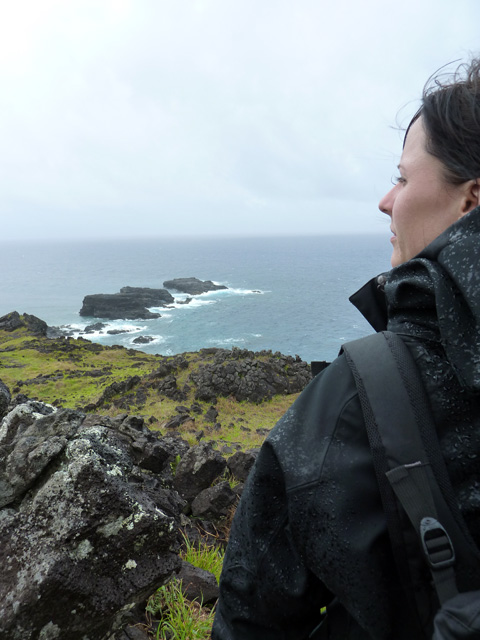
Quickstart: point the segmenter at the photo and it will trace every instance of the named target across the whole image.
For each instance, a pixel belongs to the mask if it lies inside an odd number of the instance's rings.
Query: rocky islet
[[[209,280],[205,281],[192,277],[168,280],[163,283],[164,288],[156,289],[144,287],[134,287],[128,286],[121,288],[120,292],[112,294],[90,294],[85,296],[79,314],[83,317],[90,317],[114,320],[122,319],[126,320],[155,319],[161,317],[161,313],[149,311],[150,308],[165,308],[174,303],[175,299],[168,289],[191,295],[200,295],[211,291],[226,290],[226,285],[218,285]],[[178,301],[182,304],[188,304],[192,299]]]

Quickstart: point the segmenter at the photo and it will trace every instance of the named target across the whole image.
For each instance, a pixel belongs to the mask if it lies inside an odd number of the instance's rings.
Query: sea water
[[[266,349],[299,356],[306,360],[331,360],[336,356],[342,343],[369,333],[372,329],[347,299],[371,277],[389,269],[391,247],[385,235],[246,238],[202,238],[50,242],[14,242],[0,244],[0,316],[14,310],[36,315],[52,326],[67,326],[78,336],[87,325],[102,319],[80,317],[79,312],[85,295],[99,293],[115,293],[125,286],[163,288],[163,280],[185,277],[195,277],[226,285],[229,289],[195,296],[189,304],[174,303],[171,308],[157,310],[162,316],[154,320],[105,320],[105,329],[83,337],[107,345],[117,344],[147,352],[168,355],[210,347],[230,348],[234,346],[255,351]],[[136,345],[132,340],[142,335],[154,338],[149,344]],[[124,334],[108,335],[106,330],[127,330]],[[172,292],[177,301],[183,301],[188,295]]]

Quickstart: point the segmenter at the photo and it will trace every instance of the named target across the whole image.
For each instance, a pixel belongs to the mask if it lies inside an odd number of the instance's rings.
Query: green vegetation
[[[154,640],[209,640],[215,609],[203,606],[201,602],[188,600],[182,592],[182,582],[174,578],[169,582],[160,588],[149,598],[146,609],[146,616],[147,622],[146,629]],[[184,540],[183,548],[180,555],[184,560],[201,569],[211,572],[219,582],[224,555],[224,551],[214,545],[207,545],[201,542],[194,544],[189,541],[186,535],[182,533]]]
[[[174,579],[163,586],[149,599],[146,611],[149,624],[149,631],[155,640],[209,640],[215,610],[202,607],[201,603],[187,600],[182,591],[180,580]]]
[[[19,393],[58,406],[112,416],[126,413],[142,416],[151,429],[167,434],[166,423],[178,414],[177,408],[180,404],[189,408],[196,401],[202,413],[190,413],[191,419],[173,429],[191,445],[195,445],[200,437],[216,446],[246,449],[260,446],[268,432],[295,399],[296,394],[276,396],[259,404],[244,401],[240,402],[230,397],[219,397],[215,406],[219,414],[215,424],[204,417],[212,403],[195,400],[196,385],[190,378],[201,365],[213,363],[215,355],[210,349],[168,357],[150,354],[117,346],[105,347],[83,339],[63,338],[52,339],[32,334],[25,326],[12,331],[0,330],[0,356],[1,378],[13,394]],[[161,383],[169,376],[173,378],[181,398],[166,393]],[[259,360],[266,357],[259,355]]]
[[[193,446],[201,439],[209,441],[225,453],[259,447],[266,435],[299,394],[279,395],[258,404],[229,397],[218,397],[214,407],[218,414],[214,422],[205,415],[211,406],[210,402],[197,400],[195,396],[197,389],[192,377],[200,366],[215,362],[215,349],[167,357],[115,346],[106,347],[81,339],[65,338],[51,339],[33,334],[26,326],[10,331],[0,329],[0,357],[1,379],[9,388],[12,394],[22,393],[28,397],[59,406],[113,417],[126,413],[143,417],[150,428],[164,435],[170,432],[168,422],[188,410],[189,418],[172,429]],[[173,579],[150,597],[146,610],[147,623],[145,627],[150,636],[157,640],[209,640],[214,611],[196,601],[189,601],[182,592],[181,582]],[[185,537],[181,557],[196,567],[209,571],[219,580],[224,553],[217,545],[193,544]],[[237,481],[226,471],[224,477],[233,487]],[[174,474],[179,461],[178,457],[170,464]],[[255,354],[258,360],[266,359],[269,355]],[[234,349],[231,357],[239,357]],[[169,388],[168,379],[174,386]]]
[[[210,545],[200,542],[196,544],[191,543],[185,535],[183,535],[184,541],[184,548],[181,552],[181,558],[198,568],[208,571],[214,575],[219,583],[224,555],[224,550],[214,545]]]

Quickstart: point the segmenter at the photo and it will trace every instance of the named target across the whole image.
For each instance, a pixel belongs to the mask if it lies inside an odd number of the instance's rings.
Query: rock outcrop
[[[181,540],[179,526],[194,545],[204,530],[211,540],[220,539],[215,523],[227,517],[238,496],[223,476],[228,462],[206,442],[191,447],[179,437],[161,436],[146,427],[142,418],[124,414],[115,418],[61,409],[18,395],[12,401],[8,389],[0,380],[0,415],[4,414],[0,427],[0,553],[2,571],[0,586],[0,640],[125,640],[144,636],[134,624],[141,623],[146,600],[157,589],[178,573],[186,596],[213,603],[219,592],[213,575],[189,565],[178,556]],[[242,478],[246,478],[256,452],[237,457],[232,469]],[[198,520],[200,529],[186,515],[191,512]]]
[[[33,335],[47,336],[48,330],[49,328],[46,322],[33,315],[25,313],[21,316],[16,310],[5,315],[0,318],[0,329],[8,331],[14,331],[25,326]]]
[[[148,311],[148,307],[164,307],[174,302],[173,296],[165,289],[156,289],[137,287],[123,287],[119,293],[111,294],[94,294],[85,296],[83,302],[82,308],[79,312],[81,316],[105,318],[106,319],[125,319],[129,320],[142,319],[152,319],[160,317],[160,314]]]
[[[224,290],[228,288],[224,285],[215,285],[211,280],[202,281],[194,277],[188,278],[180,278],[164,281],[162,285],[168,289],[174,290],[192,295],[197,295],[211,291]]]
[[[308,364],[297,357],[265,353],[263,359],[261,354],[235,348],[231,351],[219,349],[216,353],[214,363],[200,364],[195,372],[190,373],[190,380],[197,386],[196,399],[205,401],[214,402],[217,396],[232,397],[239,401],[247,400],[251,402],[259,402],[271,398],[277,394],[291,394],[301,391],[311,379],[311,373]]]
[[[178,518],[184,503],[176,492],[167,488],[162,474],[171,473],[168,462],[171,457],[156,436],[147,430],[139,417],[116,421],[106,417],[88,416],[69,410],[56,410],[48,405],[18,397],[17,403],[4,418],[0,430],[0,542],[2,570],[0,585],[0,640],[28,640],[41,639],[99,640],[109,638],[114,630],[121,627],[124,614],[168,580],[179,567],[177,535]]]

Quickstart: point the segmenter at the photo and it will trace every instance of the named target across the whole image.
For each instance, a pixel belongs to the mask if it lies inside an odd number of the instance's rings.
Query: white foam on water
[[[166,338],[164,336],[158,335],[148,335],[154,339],[149,342],[143,343],[136,343],[135,344],[134,339],[129,339],[129,343],[133,348],[137,348],[141,350],[149,346],[154,345],[162,344],[166,342]]]
[[[207,340],[207,343],[212,344],[219,345],[223,345],[227,346],[241,344],[245,343],[245,339],[243,338],[226,338],[220,339],[211,338]]]
[[[193,309],[205,306],[206,305],[215,304],[218,302],[215,300],[211,300],[199,299],[199,296],[187,296],[183,297],[177,296],[177,300],[185,300],[189,297],[191,297],[191,301],[188,303],[176,302],[169,305],[169,309]],[[165,314],[163,313],[164,309],[151,307],[153,308],[149,308],[150,311],[157,312],[161,313],[162,317],[165,317]],[[208,294],[200,294],[203,296]]]
[[[98,340],[104,338],[118,337],[120,339],[123,335],[136,334],[143,332],[147,329],[146,325],[142,326],[134,325],[128,322],[122,321],[118,321],[102,322],[101,320],[97,321],[105,325],[102,329],[85,333],[85,328],[98,322],[91,322],[83,324],[78,323],[67,325],[62,325],[61,329],[72,331],[74,338],[82,337],[86,339],[93,339]],[[126,333],[112,334],[107,333],[113,330],[118,330]]]
[[[254,290],[238,288],[229,288],[229,289],[216,292],[214,293],[221,293],[225,295],[231,294],[232,295],[262,295],[266,293],[266,291],[260,290]]]

